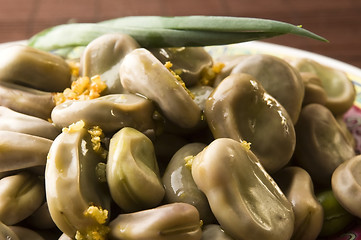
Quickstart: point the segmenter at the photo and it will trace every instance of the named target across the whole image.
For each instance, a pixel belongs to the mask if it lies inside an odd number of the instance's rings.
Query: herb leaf
[[[123,33],[131,36],[143,47],[149,48],[154,47],[169,47],[222,45],[269,38],[285,34],[293,34],[307,37],[323,41],[327,41],[326,39],[298,26],[282,22],[272,20],[253,18],[227,17],[213,16],[189,16],[173,17],[151,16],[134,16],[114,19],[96,23],[79,23],[59,25],[45,30],[33,36],[28,42],[29,46],[49,51],[61,48],[81,46],[85,46],[94,39],[106,33]]]

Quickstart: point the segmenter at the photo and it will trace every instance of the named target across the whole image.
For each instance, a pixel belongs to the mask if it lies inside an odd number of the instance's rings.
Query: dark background
[[[0,0],[0,42],[5,42],[26,39],[45,28],[55,25],[71,22],[95,22],[107,19],[132,15],[163,15],[167,16],[178,15],[221,15],[265,18],[287,22],[295,25],[299,25],[328,39],[331,43],[325,43],[301,37],[287,35],[267,40],[269,42],[276,43],[314,52],[331,57],[361,68],[361,0],[356,0]]]

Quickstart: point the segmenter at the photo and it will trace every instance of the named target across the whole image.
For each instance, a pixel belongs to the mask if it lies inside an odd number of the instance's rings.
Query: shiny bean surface
[[[109,225],[111,229],[110,235],[110,239],[115,240],[129,239],[168,240],[200,240],[202,232],[198,212],[194,206],[184,203],[174,203],[172,204],[168,204],[155,208],[133,213],[118,215]]]
[[[63,58],[47,52],[30,47],[21,45],[14,45],[0,50],[0,82],[8,82],[17,84],[48,92],[62,91],[62,90],[71,85],[71,76],[70,67]]]
[[[67,101],[55,107],[52,111],[51,116],[54,124],[60,128],[66,127],[78,121],[83,120],[87,126],[87,127],[98,126],[105,132],[112,133],[117,131],[124,127],[131,127],[139,129],[140,131],[144,131],[155,128],[155,124],[153,119],[154,107],[153,103],[147,99],[133,94],[110,94],[95,99],[80,101]]]
[[[45,138],[52,140],[56,139],[54,138],[61,132],[51,123],[43,119],[20,113],[3,106],[0,106],[0,130],[4,130],[28,134]]]
[[[281,170],[274,176],[275,180],[287,198],[292,204],[295,217],[295,228],[292,237],[293,240],[309,240],[316,239],[322,228],[324,216],[322,207],[315,195],[313,183],[311,178],[305,170],[301,168],[292,166],[293,167],[287,167]]]
[[[335,171],[333,172],[331,182],[332,180],[332,189],[335,197],[344,208],[353,215],[361,219],[361,211],[359,203],[360,203],[361,199],[361,156],[359,155],[346,161],[337,167]]]
[[[122,34],[106,34],[90,42],[85,49],[80,61],[81,63],[81,75],[91,77],[96,75],[100,75],[101,79],[103,79],[107,85],[107,90],[106,88],[105,94],[119,94],[125,92],[121,84],[119,76],[119,67],[124,57],[133,50],[140,47],[134,39],[128,35]]]
[[[53,141],[49,139],[27,134],[9,131],[0,130],[0,147],[1,151],[0,158],[0,172],[15,170],[38,166],[46,166],[47,157],[48,153]]]
[[[162,178],[165,189],[165,199],[167,203],[181,202],[188,203],[196,207],[198,210],[201,218],[204,223],[211,223],[216,221],[211,210],[207,199],[203,192],[200,191],[194,181],[191,172],[191,168],[188,161],[190,161],[200,152],[207,146],[201,143],[191,143],[185,145],[176,152],[168,164],[164,174]]]
[[[128,212],[155,207],[161,202],[164,196],[164,188],[161,182],[158,164],[156,159],[153,145],[149,138],[137,130],[132,128],[123,128],[111,138],[110,142],[106,173],[107,180],[111,195],[113,199],[124,211]]]
[[[293,232],[294,220],[294,215],[291,203],[287,199],[274,181],[263,168],[256,157],[245,143],[241,143],[231,139],[221,138],[215,140],[194,158],[192,166],[192,175],[196,184],[206,195],[214,215],[225,232],[235,239],[290,239]]]
[[[353,84],[345,72],[337,69],[328,67],[317,62],[311,59],[300,58],[290,62],[301,74],[305,72],[314,74],[321,80],[323,89],[326,93],[327,98],[326,101],[326,106],[333,114],[338,115],[345,113],[354,103],[356,93],[355,88]]]
[[[7,107],[15,111],[26,114],[32,116],[41,118],[46,120],[50,119],[52,110],[55,106],[52,93],[42,91],[26,87],[11,83],[4,82],[0,82],[0,105]]]
[[[305,105],[312,103],[317,103],[322,105],[326,105],[327,99],[327,95],[322,83],[321,79],[315,74],[310,72],[301,72],[300,74],[303,80],[303,81],[305,88],[305,93],[302,104]]]
[[[0,200],[0,221],[8,225],[13,225],[18,223],[26,218],[35,212],[41,205],[44,199],[45,195],[45,190],[43,184],[37,176],[26,172],[22,172],[17,174],[13,175],[0,179],[0,196],[2,196]]]
[[[170,71],[147,50],[141,48],[133,51],[125,57],[120,67],[120,77],[123,87],[130,92],[140,94],[150,99],[156,103],[164,116],[177,125],[184,128],[192,128],[197,126],[201,120],[201,111],[197,104],[192,99],[188,92]]]
[[[303,108],[298,122],[296,126],[297,138],[297,142],[295,152],[295,157],[297,164],[305,169],[311,176],[315,183],[324,186],[330,186],[332,173],[341,164],[356,155],[352,144],[344,134],[330,110],[322,105],[318,104],[309,104]]]
[[[150,49],[151,53],[164,64],[167,62],[171,62],[173,64],[173,68],[179,75],[185,83],[186,86],[189,87],[197,85],[202,76],[203,71],[205,71],[209,68],[211,68],[213,63],[213,59],[205,49],[201,47],[181,47],[179,48],[162,48]]]
[[[232,74],[223,80],[212,93],[206,102],[205,114],[209,127],[213,134],[214,138],[220,138],[224,137],[233,139],[239,141],[245,140],[251,143],[252,150],[257,156],[266,170],[271,173],[275,172],[285,166],[290,160],[293,154],[296,143],[296,139],[294,127],[292,121],[287,112],[280,103],[265,91],[260,82],[252,76],[248,74]]]
[[[350,108],[355,98],[355,88],[343,73],[309,62],[305,68],[288,59],[263,54],[226,56],[214,60],[205,47],[143,49],[129,36],[121,34],[107,34],[96,39],[86,46],[58,50],[48,53],[25,47],[8,48],[7,52],[13,59],[0,56],[0,102],[0,239],[49,239],[104,240],[108,239],[161,240],[234,240],[255,239],[278,240],[315,239],[344,232],[352,224],[360,220],[359,203],[358,157],[354,149],[357,140],[343,123],[342,114]],[[51,65],[58,65],[59,69],[51,69]]]
[[[85,214],[89,207],[93,207],[110,210],[110,199],[106,185],[98,180],[99,176],[96,171],[97,165],[104,160],[100,154],[94,151],[92,146],[91,137],[87,130],[81,124],[74,126],[67,131],[63,131],[55,140],[50,150],[46,167],[45,176],[46,196],[49,209],[52,218],[59,229],[73,239],[78,232],[82,233],[91,231],[102,231],[102,224],[91,214]]]
[[[291,66],[291,65],[281,58],[264,54],[254,54],[243,58],[239,62],[232,70],[230,74],[239,73],[245,73],[251,75],[261,83],[265,90],[279,102],[286,110],[294,123],[296,123],[302,106],[302,101],[304,97],[304,85],[301,77],[298,71]]]

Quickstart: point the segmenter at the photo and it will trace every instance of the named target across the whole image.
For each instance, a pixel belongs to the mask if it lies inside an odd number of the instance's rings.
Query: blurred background
[[[361,0],[356,0],[0,0],[0,42],[6,42],[27,39],[36,33],[46,28],[56,25],[71,22],[93,22],[130,15],[162,15],[166,16],[183,15],[212,15],[235,16],[265,18],[287,22],[295,25],[299,25],[328,39],[331,43],[325,43],[301,37],[288,35],[270,39],[265,41],[293,47],[325,55],[361,68]]]

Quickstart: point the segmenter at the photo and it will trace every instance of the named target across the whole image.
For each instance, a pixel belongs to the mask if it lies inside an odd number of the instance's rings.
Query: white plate
[[[0,43],[0,49],[3,48],[10,46],[19,44],[24,45],[26,45],[26,41],[24,40],[20,40],[22,41],[17,41],[2,43]]]

